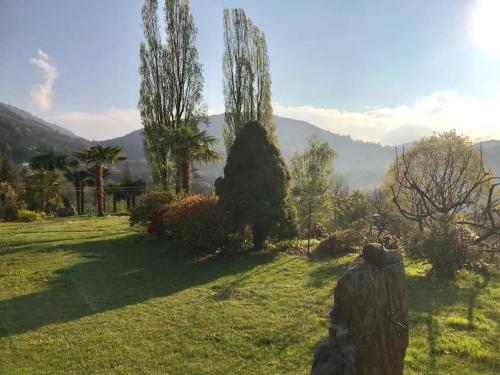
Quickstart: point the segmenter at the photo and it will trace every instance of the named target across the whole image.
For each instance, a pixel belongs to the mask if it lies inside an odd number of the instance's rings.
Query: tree
[[[275,142],[275,126],[273,120],[273,114],[271,102],[271,79],[269,69],[269,59],[267,53],[267,46],[264,33],[252,23],[245,13],[243,9],[234,9],[230,11],[225,8],[223,20],[224,32],[223,81],[225,104],[225,120],[224,137],[226,148],[228,152],[238,133],[248,121],[256,120],[262,123],[265,128],[270,134],[271,139]]]
[[[141,195],[142,194],[146,191],[146,184],[144,180],[140,179],[135,179],[131,181],[130,189],[131,189],[129,196],[130,200],[130,204],[128,204],[127,208],[131,208],[129,207],[135,208],[136,206],[136,197]]]
[[[46,171],[51,171],[62,170],[66,168],[66,155],[57,154],[53,149],[49,149],[46,153],[38,155],[33,157],[30,164],[31,169],[39,171],[43,170]]]
[[[25,177],[26,187],[25,195],[27,204],[31,209],[49,212],[51,212],[56,203],[59,194],[59,190],[61,179],[60,174],[55,171],[41,169],[36,171]]]
[[[238,134],[230,150],[224,170],[224,177],[216,180],[216,193],[220,198],[221,207],[228,212],[236,226],[251,225],[253,229],[254,249],[257,250],[261,248],[270,232],[276,224],[285,225],[288,216],[287,205],[287,198],[290,178],[283,157],[265,129],[259,122],[253,121],[246,124]]]
[[[181,166],[172,162],[171,156],[172,146],[172,133],[183,127],[195,127],[200,122],[207,122],[206,110],[203,100],[203,83],[202,68],[198,61],[198,53],[195,45],[197,34],[197,29],[193,21],[188,0],[165,0],[165,15],[166,35],[164,45],[160,36],[157,13],[158,5],[156,0],[146,0],[142,11],[143,27],[145,40],[140,47],[141,66],[140,67],[141,81],[139,109],[144,130],[144,144],[152,172],[154,183],[159,184],[166,190],[172,179],[172,165],[176,168],[175,179],[177,190],[181,188]]]
[[[64,177],[74,186],[76,196],[77,212],[80,216],[84,214],[85,200],[84,190],[85,190],[86,183],[89,177],[89,173],[86,169],[82,168],[78,160],[73,159],[68,162],[68,167],[64,173]]]
[[[16,184],[17,180],[17,175],[13,167],[11,162],[7,157],[3,156],[3,158],[0,154],[0,182],[8,183],[10,186],[14,186]]]
[[[59,196],[64,198],[59,189],[61,178],[60,171],[65,169],[67,165],[66,156],[57,153],[51,149],[45,153],[33,157],[30,162],[31,173],[25,178],[26,182],[26,199],[30,207],[34,209],[50,212],[55,205],[58,197]],[[67,203],[67,200],[63,199],[63,202]]]
[[[220,161],[220,155],[210,148],[217,143],[217,139],[209,135],[204,131],[200,131],[197,126],[191,127],[184,126],[172,132],[172,155],[176,162],[176,164],[180,166],[179,171],[181,175],[182,190],[190,195],[191,190],[192,174],[192,164],[194,160],[203,163]]]
[[[333,211],[335,212],[335,224],[337,228],[343,228],[361,219],[367,218],[372,212],[372,205],[368,199],[369,198],[357,189],[348,195],[334,196],[334,207]]]
[[[103,168],[105,164],[111,164],[120,161],[126,160],[126,157],[120,155],[122,152],[122,148],[113,146],[108,146],[97,145],[88,148],[81,152],[75,152],[74,156],[83,162],[92,165],[94,170],[97,205],[97,212],[98,216],[104,216],[104,195],[103,172]]]
[[[393,202],[402,216],[418,225],[420,232],[414,247],[426,256],[438,276],[452,277],[458,269],[467,263],[467,259],[480,244],[500,235],[500,200],[497,189],[500,184],[500,179],[493,177],[484,164],[481,150],[475,149],[469,139],[453,131],[424,138],[408,151],[404,150],[396,155],[396,159],[389,173],[388,182]]]
[[[113,184],[108,185],[110,194],[112,194],[113,202],[114,212],[116,212],[116,203],[121,200],[125,199],[126,203],[127,209],[129,209],[136,206],[136,197],[144,193],[146,189],[146,184],[144,180],[140,179],[134,179],[127,165],[126,165],[122,175],[121,182],[119,185]]]
[[[328,143],[321,141],[318,135],[314,135],[309,139],[307,149],[302,154],[296,153],[289,163],[292,180],[292,188],[291,190],[293,201],[298,212],[299,222],[302,229],[304,229],[308,223],[310,210],[321,224],[326,225],[331,224],[335,183],[335,177],[334,173],[333,162],[336,157],[336,152],[330,147]]]
[[[481,152],[473,147],[471,142],[468,138],[451,131],[422,139],[408,151],[403,150],[400,155],[398,152],[389,174],[388,179],[393,202],[404,217],[417,223],[421,230],[443,220],[443,216],[450,222],[463,215],[468,216],[485,196],[485,192],[491,190],[493,198],[495,186],[495,179],[485,167]],[[486,205],[488,209],[484,213],[487,217],[493,208],[492,204],[494,200],[490,199],[491,203]]]

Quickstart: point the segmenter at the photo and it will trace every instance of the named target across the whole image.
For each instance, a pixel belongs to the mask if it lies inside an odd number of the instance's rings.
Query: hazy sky
[[[243,7],[252,19],[266,34],[271,62],[273,101],[275,114],[306,120],[331,131],[386,144],[406,142],[433,131],[454,128],[476,139],[500,138],[500,0],[318,0],[314,1],[258,0],[235,1],[211,0],[191,0],[191,8],[199,30],[198,47],[205,78],[205,97],[210,113],[223,112],[221,59],[223,51],[222,36],[222,12],[224,8]],[[142,36],[140,13],[143,0],[0,0],[0,100],[28,110],[43,118],[64,126],[87,138],[102,139],[122,135],[140,127],[140,120],[137,113],[139,46]]]

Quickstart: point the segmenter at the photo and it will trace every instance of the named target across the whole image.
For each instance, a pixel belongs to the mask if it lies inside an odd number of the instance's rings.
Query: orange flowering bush
[[[214,195],[194,195],[174,202],[166,206],[162,222],[162,230],[184,248],[199,253],[208,253],[223,248],[226,237],[226,228],[227,221],[218,204],[218,198]]]

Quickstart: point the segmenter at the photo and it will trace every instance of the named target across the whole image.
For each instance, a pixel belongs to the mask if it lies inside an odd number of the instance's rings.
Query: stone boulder
[[[403,257],[399,251],[391,251],[382,261],[375,255],[376,264],[371,264],[362,258],[358,259],[338,281],[334,293],[334,305],[330,313],[329,326],[329,340],[317,346],[315,353],[311,373],[315,375],[401,375],[403,371],[403,362],[409,338],[408,321],[408,307]],[[367,254],[374,249],[367,249]]]

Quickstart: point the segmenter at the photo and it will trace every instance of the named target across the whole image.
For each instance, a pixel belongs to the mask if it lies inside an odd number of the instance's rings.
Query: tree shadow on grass
[[[309,273],[310,280],[307,286],[318,288],[322,288],[325,284],[333,279],[337,280],[341,275],[347,271],[349,267],[353,264],[356,259],[353,255],[353,257],[346,260],[344,257],[325,257],[321,258],[315,257],[308,261],[322,264]]]
[[[427,339],[429,347],[429,351],[428,365],[430,370],[436,369],[436,360],[440,353],[437,347],[437,343],[441,335],[437,318],[439,312],[449,307],[460,303],[467,304],[467,311],[468,329],[474,328],[474,310],[477,298],[480,294],[488,285],[489,278],[485,277],[482,282],[476,281],[472,287],[468,288],[461,288],[453,281],[447,281],[424,275],[406,275],[408,295],[410,319],[410,333],[411,331],[411,326],[420,323],[425,325],[427,332]]]
[[[72,238],[50,239],[40,240],[36,241],[24,240],[16,241],[18,242],[7,243],[7,245],[0,249],[0,256],[9,255],[31,250],[42,251],[40,247],[48,246],[51,244],[55,244],[54,248],[60,248],[61,246],[70,247],[72,243],[86,241],[91,242],[98,238],[106,238],[113,237],[117,235],[124,235],[130,233],[130,231],[122,231],[118,232],[109,232],[102,234],[97,235],[95,232],[91,236],[87,236],[78,238]]]
[[[469,330],[474,328],[474,311],[476,303],[478,297],[481,293],[488,285],[490,280],[490,276],[486,274],[483,278],[482,282],[478,281],[475,282],[474,286],[471,290],[468,305],[468,315],[467,313],[468,326]]]
[[[75,251],[88,261],[57,270],[52,279],[48,281],[48,288],[44,291],[0,301],[0,336],[11,336],[31,331],[50,324],[69,322],[87,316],[143,302],[152,298],[168,296],[186,289],[212,281],[221,277],[246,271],[260,264],[270,262],[275,258],[276,253],[235,254],[230,256],[214,257],[202,260],[194,260],[173,249],[168,249],[168,244],[162,241],[135,234],[121,238],[95,241],[79,244],[62,244],[58,247],[54,247],[48,252]]]

